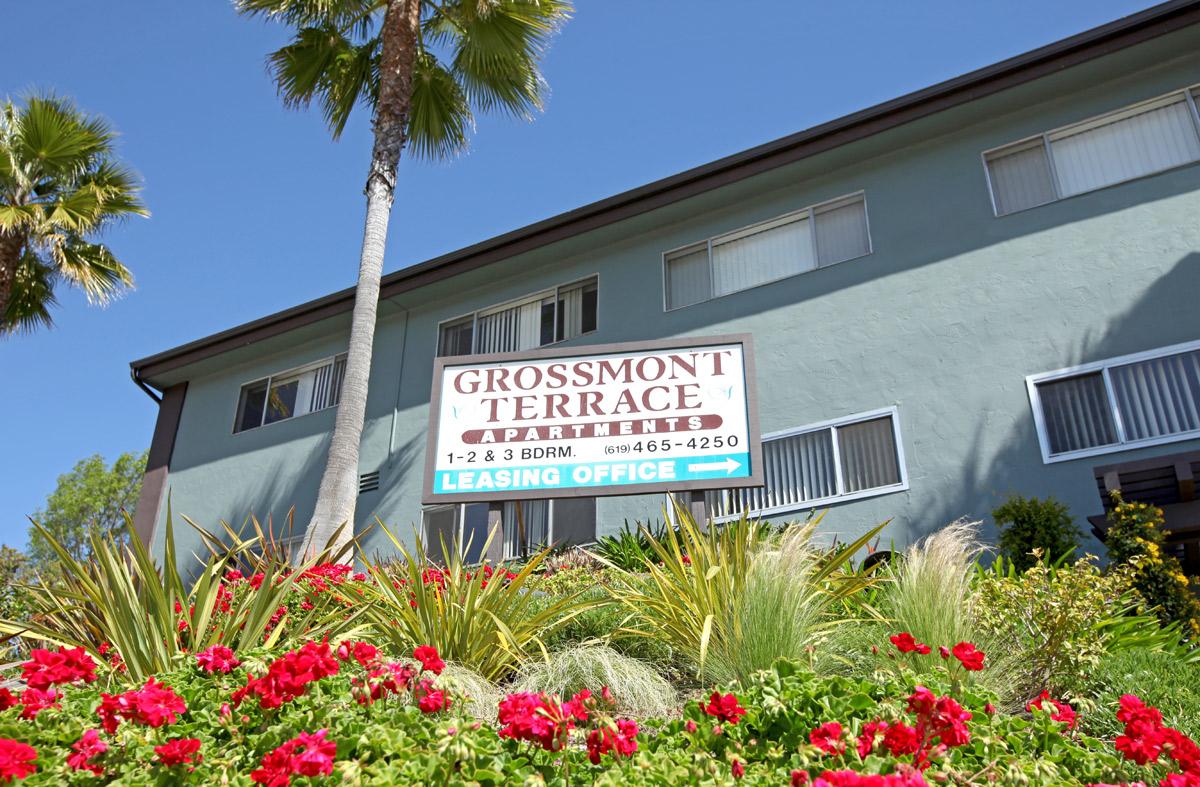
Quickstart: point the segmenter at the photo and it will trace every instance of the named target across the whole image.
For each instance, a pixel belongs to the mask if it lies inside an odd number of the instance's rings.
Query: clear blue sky
[[[356,272],[363,208],[361,193],[370,143],[367,117],[359,115],[338,143],[331,142],[318,114],[283,110],[264,69],[264,55],[286,40],[283,28],[237,17],[228,1],[60,0],[5,4],[5,44],[0,49],[0,96],[48,88],[109,119],[121,133],[120,153],[142,176],[152,217],[117,228],[106,239],[137,277],[137,289],[106,309],[88,307],[80,295],[61,292],[56,329],[0,342],[0,542],[24,546],[28,515],[41,506],[61,473],[92,452],[108,457],[149,446],[156,407],[129,379],[127,362],[350,285]],[[531,124],[496,118],[480,121],[470,154],[440,165],[403,162],[384,271],[391,271],[609,195],[819,123],[1072,34],[1149,6],[1140,0],[1008,0],[1002,3],[954,0],[815,2],[772,0],[743,6],[707,0],[576,0],[580,8],[553,45],[544,69],[552,90],[544,115]]]

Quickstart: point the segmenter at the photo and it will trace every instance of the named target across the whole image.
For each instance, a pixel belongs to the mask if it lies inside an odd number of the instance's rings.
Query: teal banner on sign
[[[747,452],[732,454],[669,458],[637,459],[582,463],[452,470],[443,470],[436,473],[434,491],[439,494],[493,491],[526,491],[533,492],[578,487],[622,486],[632,484],[664,483],[745,477],[748,473],[750,458]]]

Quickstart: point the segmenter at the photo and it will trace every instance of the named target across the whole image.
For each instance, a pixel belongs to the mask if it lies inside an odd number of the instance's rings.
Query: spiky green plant
[[[380,523],[402,559],[394,562],[367,562],[375,583],[367,592],[367,613],[381,637],[403,650],[419,645],[433,645],[446,660],[456,662],[491,680],[499,680],[534,653],[546,654],[543,638],[581,613],[601,604],[602,600],[582,600],[576,594],[545,603],[528,588],[530,577],[539,570],[548,553],[546,548],[531,556],[510,581],[497,574],[493,580],[484,582],[479,569],[473,571],[463,562],[463,549],[442,544],[442,554],[448,555],[445,567],[435,566],[419,536],[415,536],[412,550]],[[428,569],[439,571],[439,581],[425,581]]]
[[[952,645],[961,641],[975,641],[979,633],[973,614],[972,584],[976,569],[976,559],[983,551],[978,539],[978,522],[958,520],[913,544],[904,553],[902,559],[892,562],[885,573],[891,581],[887,587],[880,602],[882,612],[893,624],[897,631],[908,631],[921,642]]]
[[[798,534],[782,537],[745,516],[721,526],[700,527],[686,508],[675,505],[677,528],[665,530],[661,536],[647,535],[654,557],[645,559],[642,569],[649,577],[624,571],[610,589],[611,596],[633,614],[629,632],[664,640],[696,666],[698,676],[722,679],[749,669],[769,666],[770,660],[762,663],[776,634],[763,635],[755,629],[755,620],[770,614],[765,606],[790,593],[782,585],[803,581],[807,587],[791,596],[814,608],[791,620],[796,630],[810,628],[806,621],[811,613],[818,618],[850,599],[874,580],[847,570],[851,557],[881,531],[882,524],[839,550],[810,551],[810,542],[821,516],[800,527]],[[750,581],[757,583],[754,601],[743,601]],[[756,572],[753,567],[758,560],[771,562],[776,568]],[[803,576],[789,576],[778,571],[803,565]],[[771,557],[785,542],[788,548],[785,557]],[[775,653],[774,658],[796,653]]]
[[[0,620],[0,633],[48,644],[84,648],[100,660],[99,646],[104,642],[115,648],[125,663],[127,676],[134,683],[171,668],[187,655],[219,643],[237,650],[265,645],[271,647],[294,635],[318,639],[350,633],[357,613],[322,597],[313,607],[293,619],[286,615],[271,628],[271,617],[285,604],[293,585],[310,562],[293,571],[285,564],[262,563],[263,581],[258,591],[236,595],[227,613],[216,614],[226,568],[255,545],[256,539],[246,539],[224,550],[214,550],[193,581],[188,582],[180,572],[169,504],[164,533],[164,556],[160,565],[128,520],[129,546],[118,546],[111,537],[97,534],[91,538],[92,563],[80,562],[35,521],[34,528],[54,550],[60,562],[61,574],[52,585],[39,582],[25,587],[33,610],[26,620]],[[180,630],[181,610],[192,610],[187,627]]]

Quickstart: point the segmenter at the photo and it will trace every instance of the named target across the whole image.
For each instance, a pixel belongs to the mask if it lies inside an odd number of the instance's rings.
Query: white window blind
[[[870,253],[871,249],[864,194],[858,194],[818,205],[766,222],[757,224],[664,254],[664,278],[667,309],[676,309],[792,276]]]
[[[814,208],[814,223],[816,234],[816,247],[819,252],[819,265],[829,265],[863,256],[870,253],[870,243],[865,206],[861,199],[856,199],[842,203],[835,203],[822,207]]]
[[[808,216],[798,216],[723,236],[712,241],[712,292],[715,297],[750,288],[812,269],[816,266]]]
[[[705,492],[707,514],[717,519],[750,514],[773,514],[839,499],[897,490],[906,484],[900,457],[897,415],[894,408],[762,438],[764,487]]]
[[[1047,461],[1090,455],[1136,446],[1150,445],[1200,435],[1200,348],[1191,343],[1133,356],[1127,356],[1050,374],[1031,376],[1028,381],[1044,455]]]
[[[553,295],[499,310],[479,314],[476,325],[476,338],[475,353],[492,353],[513,352],[539,347],[542,343],[543,306],[553,307]]]
[[[1191,91],[1184,90],[1100,116],[986,153],[984,157],[997,216],[1002,215],[1187,164],[1200,160],[1200,125]]]
[[[1054,201],[1057,197],[1044,140],[1040,137],[1028,143],[987,156],[987,163],[997,215],[1003,215]]]
[[[707,242],[698,246],[667,254],[665,262],[665,273],[668,308],[678,308],[707,300],[712,297],[712,281]]]
[[[441,323],[437,349],[439,357],[477,353],[500,353],[527,350],[590,333],[597,328],[598,283],[596,277],[562,286]]]
[[[335,406],[339,403],[346,362],[345,355],[318,364],[282,372],[243,386],[240,394],[234,431],[239,432]]]

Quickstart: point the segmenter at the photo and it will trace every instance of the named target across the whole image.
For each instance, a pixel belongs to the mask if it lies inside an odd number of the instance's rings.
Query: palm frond
[[[467,147],[469,133],[474,123],[469,101],[460,84],[453,74],[439,63],[435,57],[427,53],[420,53],[414,66],[413,90],[408,125],[408,136],[410,148],[416,157],[428,159],[448,158],[461,152]]]
[[[58,271],[64,279],[83,290],[90,303],[103,305],[111,301],[124,290],[133,286],[133,275],[112,253],[105,245],[86,242],[75,235],[64,237],[63,242],[54,246],[51,254],[57,265]]]
[[[50,310],[58,302],[54,294],[55,270],[44,264],[31,252],[26,252],[17,268],[12,291],[4,312],[0,317],[0,338],[7,334],[31,333],[39,328],[49,328],[54,325]]]

